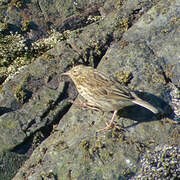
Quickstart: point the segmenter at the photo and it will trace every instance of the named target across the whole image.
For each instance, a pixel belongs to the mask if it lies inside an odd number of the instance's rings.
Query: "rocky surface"
[[[72,82],[66,77],[60,77],[61,73],[68,70],[75,64],[81,63],[93,66],[124,83],[137,92],[140,97],[146,100],[158,108],[163,109],[168,117],[174,118],[178,121],[178,115],[174,109],[174,102],[179,105],[178,87],[175,99],[172,103],[170,82],[180,86],[180,69],[179,56],[180,38],[179,34],[180,16],[180,4],[179,0],[157,1],[140,0],[112,1],[70,1],[63,3],[63,1],[15,1],[1,1],[1,17],[5,22],[10,24],[8,28],[14,31],[23,32],[25,38],[31,43],[48,36],[48,30],[54,28],[62,34],[62,39],[57,41],[52,47],[38,49],[41,53],[31,49],[27,53],[29,58],[35,58],[10,76],[3,76],[2,81],[0,99],[0,164],[0,179],[25,179],[33,180],[44,179],[127,179],[131,178],[138,179],[145,172],[137,169],[141,167],[139,159],[143,159],[143,154],[147,151],[157,151],[157,144],[166,152],[175,149],[171,161],[180,163],[179,154],[180,138],[179,134],[180,130],[179,125],[168,121],[166,117],[158,117],[147,110],[138,106],[127,107],[120,111],[116,121],[119,127],[104,133],[96,133],[96,131],[104,127],[105,123],[111,118],[112,113],[108,112],[102,114],[98,112],[81,108],[70,104],[68,100],[75,100],[77,92]],[[163,167],[167,173],[163,178],[177,177],[180,170],[180,166],[173,166],[171,172]],[[5,24],[0,25],[0,32],[4,33]],[[28,25],[21,22],[27,21],[32,22]],[[12,168],[4,162],[11,162]],[[156,172],[153,177],[149,175],[152,178],[158,177]],[[29,56],[29,52],[37,54]],[[125,130],[120,129],[121,124]],[[21,53],[16,54],[22,57]],[[31,29],[26,31],[26,27]],[[162,177],[159,171],[158,175]]]

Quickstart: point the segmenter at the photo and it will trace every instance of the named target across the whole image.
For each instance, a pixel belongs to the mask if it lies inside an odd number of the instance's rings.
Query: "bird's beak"
[[[63,72],[65,73],[61,73],[61,75],[68,75],[69,77],[69,72]]]

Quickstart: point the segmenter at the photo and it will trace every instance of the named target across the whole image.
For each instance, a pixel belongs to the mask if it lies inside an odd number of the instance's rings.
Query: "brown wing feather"
[[[129,90],[126,86],[122,85],[119,83],[115,81],[110,80],[110,78],[106,75],[101,72],[98,71],[93,69],[93,73],[90,73],[90,72],[86,75],[90,76],[86,78],[86,83],[84,80],[84,83],[89,85],[90,86],[92,91],[96,91],[95,95],[96,94],[98,94],[100,95],[96,98],[100,98],[103,97],[104,99],[104,95],[107,99],[123,99],[127,100],[134,99],[131,94]],[[93,82],[92,80],[93,78]]]

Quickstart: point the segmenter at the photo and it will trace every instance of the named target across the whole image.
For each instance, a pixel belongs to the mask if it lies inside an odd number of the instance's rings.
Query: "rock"
[[[174,144],[178,149],[180,145],[179,124],[167,123],[165,118],[160,119],[147,110],[138,106],[124,108],[116,119],[119,128],[115,128],[108,132],[97,134],[96,131],[104,127],[106,122],[111,118],[112,114],[106,111],[103,115],[95,111],[80,108],[73,104],[69,111],[63,116],[54,132],[35,149],[30,157],[24,164],[13,179],[16,180],[27,179],[31,180],[44,179],[124,179],[133,178],[139,167],[139,160],[146,151],[151,151],[158,145],[166,147],[166,144]],[[100,61],[98,69],[116,77],[127,74],[133,75],[125,81],[129,87],[137,91],[138,95],[166,112],[166,115],[173,116],[168,104],[171,104],[168,83],[171,81],[179,86],[179,75],[180,77],[179,65],[178,23],[179,15],[178,10],[179,0],[172,0],[155,2],[145,1],[141,2],[137,1],[127,1],[120,5],[119,9],[114,9],[111,13],[107,1],[101,11],[104,17],[101,21],[95,23],[84,28],[81,34],[77,37],[70,37],[67,41],[75,54],[81,59],[78,62],[90,63],[95,65],[99,64],[93,59],[88,59],[88,57],[97,57],[90,54],[83,54],[83,52],[94,52],[98,56],[96,43],[100,42],[101,52],[98,57]],[[44,92],[44,96],[57,98],[55,90],[46,85],[41,91]],[[46,118],[39,119],[40,126],[37,121],[32,129],[28,127],[30,134],[47,123]],[[43,117],[44,110],[42,110],[44,102],[42,97],[42,103],[40,106],[40,114],[36,117]],[[86,47],[93,40],[93,48],[88,51]],[[61,100],[56,106],[55,110],[61,104]],[[125,131],[121,129],[120,125],[124,125]],[[69,65],[62,64],[64,69],[61,72]],[[102,51],[102,43],[106,47]],[[172,178],[171,173],[166,178]],[[61,51],[63,57],[64,51]],[[43,93],[38,95],[41,97]],[[49,112],[46,117],[50,114]]]

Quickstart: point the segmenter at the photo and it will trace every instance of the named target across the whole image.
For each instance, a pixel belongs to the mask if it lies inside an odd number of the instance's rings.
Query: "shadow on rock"
[[[167,117],[171,115],[172,114],[172,110],[170,106],[164,101],[160,98],[156,96],[149,93],[143,92],[136,92],[136,93],[142,100],[146,101],[159,110],[159,113],[157,114],[152,113],[151,111],[141,106],[134,104],[136,105],[126,107],[120,110],[119,110],[118,114],[121,118],[122,117],[134,120],[135,121],[137,121],[138,122],[133,125],[143,122],[146,122],[153,121],[158,119],[159,121],[161,118],[161,116]]]
[[[4,107],[0,107],[0,116],[6,113],[13,111],[11,108]]]

